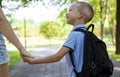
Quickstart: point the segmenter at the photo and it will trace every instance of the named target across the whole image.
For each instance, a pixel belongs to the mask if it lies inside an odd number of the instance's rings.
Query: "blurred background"
[[[16,34],[19,38],[21,42],[25,47],[26,48],[34,48],[44,46],[58,46],[62,45],[67,37],[67,36],[72,28],[72,26],[67,24],[66,21],[66,13],[69,8],[69,6],[73,3],[77,1],[85,1],[89,3],[93,6],[95,14],[94,17],[91,22],[90,22],[85,25],[89,25],[91,23],[95,24],[95,28],[94,33],[102,40],[106,43],[108,51],[109,51],[109,55],[113,58],[118,61],[120,61],[120,37],[120,13],[118,7],[120,7],[120,0],[0,0],[0,4],[5,14]],[[6,40],[6,43],[8,51],[14,50],[15,48],[10,42]]]

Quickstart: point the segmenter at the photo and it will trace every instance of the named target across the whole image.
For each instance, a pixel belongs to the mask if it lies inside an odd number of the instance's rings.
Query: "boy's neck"
[[[84,24],[86,23],[82,20],[78,20],[74,22],[73,25],[74,26],[82,24]]]
[[[77,24],[73,24],[73,26],[76,26],[82,24],[86,24],[84,23],[75,23]]]

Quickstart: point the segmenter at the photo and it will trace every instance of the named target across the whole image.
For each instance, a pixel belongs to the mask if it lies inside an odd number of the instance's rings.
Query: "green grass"
[[[120,55],[116,55],[115,52],[115,47],[113,46],[107,46],[108,53],[111,59],[112,59],[116,61],[120,62]]]
[[[18,62],[21,58],[18,51],[9,51],[8,54],[10,58],[9,64],[8,62],[9,68],[10,68]]]

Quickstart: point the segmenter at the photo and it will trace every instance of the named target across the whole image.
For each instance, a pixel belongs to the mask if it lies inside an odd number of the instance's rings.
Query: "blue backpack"
[[[71,50],[69,53],[73,67],[74,67],[74,72],[76,73],[76,77],[110,77],[111,74],[112,76],[114,66],[112,62],[109,57],[106,47],[106,45],[102,40],[98,39],[98,37],[93,33],[94,27],[94,25],[92,24],[90,24],[87,29],[88,30],[84,30],[80,28],[75,29],[74,31],[84,32],[83,33],[85,34],[84,41],[84,47],[83,62],[82,70],[81,72],[77,72],[75,68],[75,66],[73,62],[72,54]],[[91,31],[87,31],[91,28],[93,29]]]

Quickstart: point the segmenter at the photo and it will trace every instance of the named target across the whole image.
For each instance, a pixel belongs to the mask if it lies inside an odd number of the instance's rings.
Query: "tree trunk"
[[[115,29],[115,25],[114,18],[110,17],[112,23],[110,27],[110,32],[112,39],[112,44],[115,46],[116,45],[115,40],[115,31],[116,33]]]
[[[104,28],[104,26],[106,18],[108,6],[107,7],[108,0],[103,1],[105,0],[100,0],[100,22],[101,28],[101,32],[100,37],[101,35],[101,40],[103,40]]]
[[[100,0],[100,21],[101,29],[100,36],[102,41],[103,39],[103,25],[104,27],[103,20],[103,14],[102,16],[103,12],[103,5],[102,0]]]
[[[116,54],[120,54],[120,8],[119,10],[120,4],[120,0],[117,0],[117,8],[116,6],[117,10],[116,15],[116,21],[117,19],[116,24],[117,22],[116,27]]]

